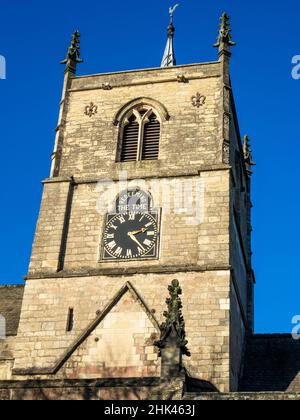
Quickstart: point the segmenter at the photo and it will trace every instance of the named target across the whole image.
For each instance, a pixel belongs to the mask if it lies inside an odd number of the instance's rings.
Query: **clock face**
[[[103,260],[122,260],[145,259],[155,258],[157,256],[158,248],[158,212],[139,213],[131,212],[129,213],[108,215],[103,240]]]

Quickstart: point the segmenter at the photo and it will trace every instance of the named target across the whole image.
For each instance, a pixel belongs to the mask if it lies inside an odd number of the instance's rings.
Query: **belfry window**
[[[120,147],[119,160],[122,162],[128,162],[146,160],[157,160],[159,156],[159,149],[161,124],[156,112],[150,107],[139,107],[141,108],[136,108],[130,111],[124,119],[121,125],[120,138]]]
[[[137,161],[137,155],[139,143],[139,124],[137,119],[135,115],[132,115],[128,120],[125,125],[123,131],[122,149],[121,154],[121,161]]]

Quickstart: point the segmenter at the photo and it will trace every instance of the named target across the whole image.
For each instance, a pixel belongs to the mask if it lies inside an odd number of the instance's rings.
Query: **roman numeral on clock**
[[[115,255],[119,257],[120,256],[121,256],[123,249],[120,247],[119,246],[115,252]]]
[[[103,239],[103,259],[113,261],[130,261],[156,258],[158,254],[158,243],[159,239],[158,224],[158,216],[157,212],[141,212],[129,211],[125,213],[108,214]]]
[[[111,249],[115,248],[117,245],[115,241],[112,241],[108,243],[108,247]]]

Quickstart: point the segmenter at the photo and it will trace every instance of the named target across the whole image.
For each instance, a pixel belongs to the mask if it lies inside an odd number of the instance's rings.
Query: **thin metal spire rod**
[[[163,57],[161,65],[161,67],[171,67],[176,65],[176,61],[174,47],[174,38],[175,28],[173,24],[173,21],[174,13],[180,4],[176,4],[174,7],[170,7],[169,9],[170,19],[170,23],[168,27],[168,36],[167,43]]]

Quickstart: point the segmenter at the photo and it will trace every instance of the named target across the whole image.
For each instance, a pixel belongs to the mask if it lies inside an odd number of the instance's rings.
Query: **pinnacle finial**
[[[174,14],[176,10],[179,6],[177,3],[174,7],[170,7],[169,10],[170,18],[170,22],[168,27],[167,36],[168,36],[167,43],[162,61],[161,66],[162,67],[167,67],[176,66],[176,61],[174,49],[174,40],[175,28],[173,24],[173,20]]]
[[[219,48],[219,52],[221,52],[225,50],[229,52],[230,52],[230,48],[231,46],[235,46],[236,44],[232,39],[231,29],[230,22],[230,18],[228,14],[224,12],[221,17],[220,20],[220,25],[219,34],[217,39],[217,43],[213,46]]]
[[[161,337],[159,341],[154,344],[161,349],[165,348],[169,336],[173,329],[175,330],[176,336],[176,343],[177,347],[181,349],[183,355],[191,356],[187,347],[188,341],[186,340],[185,325],[184,319],[182,313],[182,304],[180,296],[183,293],[178,280],[173,280],[171,285],[168,288],[169,293],[170,297],[165,301],[169,309],[163,314],[166,319],[164,323],[160,326],[161,332]]]
[[[79,31],[75,31],[72,35],[71,44],[67,51],[67,55],[65,59],[59,63],[64,64],[66,64],[66,72],[70,71],[70,72],[75,74],[76,72],[77,64],[82,63],[83,61],[80,57],[80,35]]]
[[[245,135],[244,137],[243,150],[244,154],[244,158],[247,170],[250,174],[252,173],[251,168],[256,165],[254,161],[253,160],[252,152],[250,142],[248,135]]]

